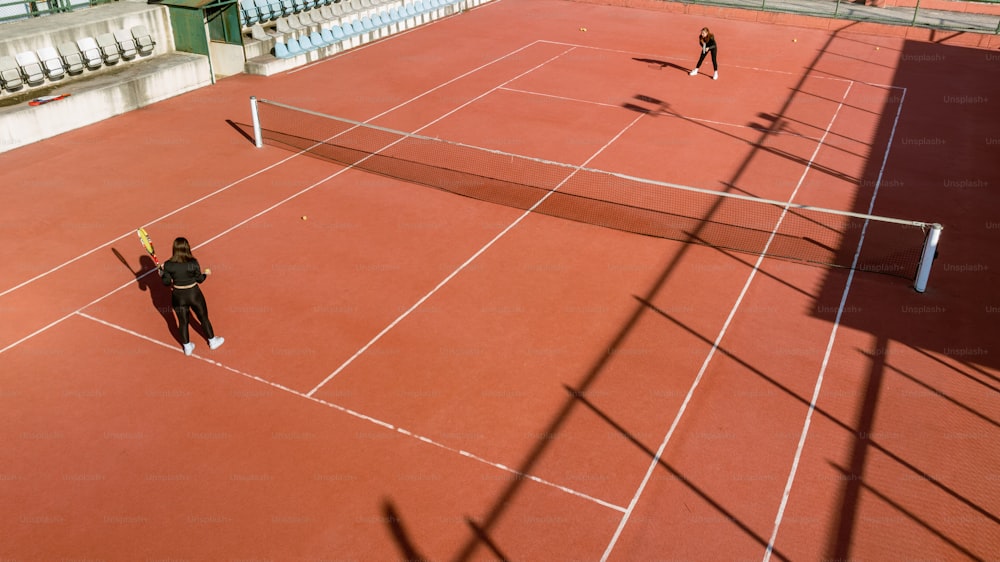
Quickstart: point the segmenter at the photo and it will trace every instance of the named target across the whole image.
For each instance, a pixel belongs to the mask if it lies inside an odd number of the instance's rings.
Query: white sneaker
[[[691,70],[689,74],[690,76],[694,76],[698,74],[699,72],[700,71],[696,68],[692,70]]]
[[[187,343],[183,344],[183,350],[185,355],[187,356],[191,356],[196,345],[192,342]]]
[[[715,71],[713,76],[713,80],[718,80],[718,73],[719,72]]]
[[[208,340],[209,346],[212,351],[218,348],[223,345],[224,341],[225,341],[223,337],[215,336],[217,337],[212,338]]]

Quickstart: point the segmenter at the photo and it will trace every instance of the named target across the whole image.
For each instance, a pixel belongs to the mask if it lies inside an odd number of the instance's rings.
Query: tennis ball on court
[[[580,31],[585,32],[587,31],[587,28],[586,27],[582,27],[581,26]]]
[[[792,42],[793,40],[793,42],[797,42],[797,38],[793,38]]]
[[[304,216],[301,216],[301,220],[303,220],[303,221],[307,220],[307,216],[306,215],[302,215]]]

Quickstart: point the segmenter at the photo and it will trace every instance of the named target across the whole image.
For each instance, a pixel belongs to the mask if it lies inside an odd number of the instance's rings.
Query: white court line
[[[241,376],[270,386],[295,396],[336,410],[362,420],[399,433],[447,451],[452,452],[514,475],[516,478],[528,480],[556,489],[568,494],[597,504],[619,512],[624,512],[625,508],[562,485],[513,469],[503,464],[491,461],[481,456],[462,449],[455,448],[395,425],[361,413],[343,406],[305,394],[283,385],[239,370],[217,361],[193,353],[192,358],[214,365]],[[162,347],[181,353],[184,352],[178,347],[85,313],[79,311],[74,314],[87,319]]]
[[[397,325],[412,313],[476,259],[509,232],[569,179],[578,170],[574,170],[567,178],[544,196],[529,209],[515,220],[448,275],[426,294],[391,322],[311,390],[306,395],[311,396],[346,368]],[[448,116],[489,95],[506,85],[530,73],[573,50],[570,48],[519,74],[505,82],[486,91],[413,132],[418,132],[434,124]],[[604,150],[609,145],[604,145],[585,162],[589,162]],[[617,138],[636,122],[634,121],[617,135],[608,144]],[[405,137],[381,149],[381,151],[405,139]]]
[[[567,101],[589,105],[621,109],[622,105],[583,99],[573,98],[533,91],[524,90],[513,88],[500,88],[501,90],[528,95],[550,98],[562,101]],[[752,126],[691,117],[684,117],[677,115],[658,113],[657,115],[664,115],[693,122],[704,123],[735,128],[754,128]],[[813,137],[789,131],[775,131],[770,134],[777,135],[786,135],[800,137],[815,142],[819,141],[820,137]]]
[[[138,277],[127,282],[81,307],[1,349],[0,354],[49,329],[77,313],[96,304],[101,301],[132,285],[137,279],[141,279],[157,271],[154,267]],[[286,198],[247,219],[199,244],[195,248],[199,248],[242,225],[307,192],[351,168],[343,168],[321,180]],[[245,180],[264,172],[289,160],[301,154],[300,152],[236,181],[210,194],[204,196],[157,219],[153,224],[228,189]],[[129,233],[77,257],[32,280],[36,280],[94,252],[132,234]]]
[[[159,222],[229,189],[243,182],[272,169],[299,155],[294,154],[234,181],[229,184],[165,214],[142,226],[148,226]],[[47,271],[37,275],[1,292],[0,298],[12,292],[53,273],[73,263],[107,247],[129,236],[135,235],[135,231],[130,231],[81,254]]]
[[[573,46],[583,49],[616,53],[646,57],[658,57],[669,58],[670,60],[689,61],[693,61],[694,57],[682,56],[672,56],[668,57],[662,53],[645,53],[620,49],[614,49],[603,47],[599,47],[591,45],[549,40],[540,40],[539,42],[561,45]],[[764,72],[797,76],[801,75],[801,71],[788,71],[757,67],[732,64],[727,63],[726,67],[759,72]],[[879,86],[878,84],[869,83],[853,79],[836,76],[813,76],[813,78],[844,82],[850,84],[861,84]],[[886,88],[895,86],[890,86],[880,85]]]
[[[146,223],[144,226],[150,226],[254,177],[283,164],[307,152],[300,151],[234,181],[227,185]],[[510,57],[541,42],[534,41],[443,83],[368,119],[368,121],[374,120],[411,103],[439,89]],[[125,238],[134,235],[134,231],[130,231],[75,257],[0,293],[1,297],[60,270]],[[57,325],[79,311],[87,308],[111,296],[132,284],[136,280],[132,279],[102,296],[67,314],[1,349],[1,354],[40,334]],[[236,228],[232,227],[195,246],[195,249],[199,248]],[[323,182],[318,182],[291,197],[301,195]],[[156,270],[151,270],[140,277],[143,277]],[[266,210],[272,210],[278,205],[274,205]],[[245,224],[247,220],[240,222],[237,226]],[[280,204],[288,201],[292,197],[283,200]],[[257,217],[263,213],[259,213],[253,217]]]
[[[662,456],[705,373],[716,352],[760,267],[788,211],[787,207],[782,212],[763,249],[756,261],[711,348],[703,362],[663,440],[649,466],[628,507],[600,560],[606,561],[609,557],[654,472],[660,464]],[[822,137],[817,145],[795,187],[788,199],[788,204],[793,202],[825,140],[838,116],[851,89],[850,84],[843,95],[842,100],[827,126]]]
[[[869,222],[866,218],[845,285],[819,373],[805,418],[797,447],[775,519],[773,529],[763,557],[763,562],[769,562],[783,518],[811,424],[811,420],[815,410],[840,324],[852,283]],[[869,213],[873,210],[888,159],[905,98],[906,92],[904,87],[897,109],[873,192],[869,202]]]
[[[275,383],[271,383],[262,379],[260,379],[251,375],[248,375],[244,373],[240,373],[238,374],[252,378],[256,380],[259,380],[268,384],[270,384],[277,387],[277,388],[281,388],[289,392],[291,392],[307,398],[307,399],[315,401],[315,402],[324,404],[330,407],[336,408],[337,409],[341,409],[356,416],[364,419],[368,419],[374,423],[377,423],[381,425],[387,425],[388,427],[388,424],[384,424],[384,422],[380,422],[377,420],[372,419],[364,416],[355,412],[350,411],[324,401],[310,396],[302,395],[296,391],[282,387],[279,386],[281,385],[276,385]],[[106,247],[107,245],[123,238],[127,236],[132,234],[130,232],[129,234],[121,236],[122,237],[117,238],[113,241],[100,247],[95,249],[90,252],[88,252],[88,254],[100,249],[101,248]],[[279,165],[290,159],[298,155],[293,155],[273,165],[268,167],[269,168]],[[79,257],[69,261],[62,265],[67,265],[78,259],[84,256],[79,256]],[[101,300],[106,297],[102,297],[100,300],[99,298],[86,306],[90,306],[95,303]],[[518,51],[513,51],[515,52],[509,53],[509,54],[496,60],[501,60],[507,57]],[[239,372],[232,369],[223,365],[219,365],[227,369],[231,370],[235,372]],[[165,215],[159,219],[157,220],[161,220],[174,213],[169,213],[171,214]],[[460,453],[465,454],[467,455],[465,456],[472,456],[472,458],[477,458],[473,455],[470,455],[466,453],[459,451]],[[81,312],[77,312],[81,315],[90,318],[94,319],[93,318],[86,315]],[[7,346],[9,347],[2,349],[4,350],[0,350],[0,353],[10,348],[12,346]],[[133,281],[130,280],[126,285],[123,285],[123,287],[130,285]],[[52,326],[59,322],[58,321],[53,323],[46,327],[47,328]],[[184,207],[185,208],[198,202],[199,201],[196,201]],[[5,293],[10,292],[10,290],[0,293],[0,297],[3,294],[7,294]],[[393,110],[397,108],[392,108],[386,112],[380,115],[383,115],[388,112]],[[64,319],[73,315],[73,313],[72,313],[63,318]],[[446,449],[448,448],[442,445],[436,445]],[[40,330],[31,335],[35,335],[43,330]],[[622,509],[615,506],[610,506],[612,507],[620,510]],[[59,266],[53,270],[53,271],[60,268],[64,266]],[[136,334],[137,335],[146,339],[150,339],[149,338],[145,338],[145,336],[143,336]],[[483,67],[488,66],[488,64],[494,64],[489,62],[487,65],[483,65]],[[399,104],[401,105],[396,107],[398,108],[406,104],[404,103],[405,104]],[[121,289],[120,288],[113,291],[116,292]],[[417,97],[421,97],[427,94],[423,94],[420,96]],[[162,345],[166,345],[159,342],[156,342]],[[602,503],[598,500],[594,500],[594,501],[598,501],[598,503]],[[632,506],[629,507],[629,513],[630,511]],[[215,194],[210,194],[212,195],[206,196],[206,198],[210,196]],[[755,266],[754,272],[756,272],[756,268]],[[167,346],[173,348],[175,347],[173,346]],[[421,438],[419,439],[423,440],[427,439]],[[502,467],[502,465],[498,465],[496,466]],[[217,236],[212,239],[218,238],[218,236]],[[775,532],[777,532],[777,528],[776,527]],[[443,85],[442,86],[438,86],[438,88],[442,87]],[[248,178],[253,176],[247,176]],[[472,72],[468,73],[466,74],[472,74],[470,73]],[[232,184],[230,185],[236,185],[234,184],[236,183]],[[228,187],[226,188],[230,187],[232,186],[226,186]],[[669,433],[668,435],[668,440],[669,438]],[[487,461],[482,461],[485,462],[489,462]],[[237,181],[241,181],[243,180],[239,180]],[[154,341],[156,340],[152,340],[150,341]],[[666,443],[664,443],[665,447]],[[258,173],[260,173],[261,172],[256,172]],[[176,212],[180,211],[178,210],[179,211],[174,211]],[[417,98],[413,98],[416,99],[418,99]],[[256,175],[256,173],[255,174],[252,175]],[[83,254],[86,255],[88,255],[87,254]],[[408,103],[410,102],[405,102]],[[693,392],[693,387],[692,390]],[[399,430],[402,431],[404,430]]]
[[[229,184],[142,225],[147,226],[153,225],[233,187],[243,182],[283,164],[301,155],[308,151],[303,150],[286,157],[272,164],[260,169],[234,181]],[[414,97],[370,118],[364,122],[369,122],[384,116],[455,82],[531,47],[543,41],[536,41],[523,46],[454,78],[440,84]],[[0,297],[5,295],[57,271],[83,258],[109,246],[133,234],[133,230],[73,258],[47,271],[35,276],[1,292]],[[195,247],[203,246],[208,242],[204,242]],[[218,235],[211,239],[219,238]]]

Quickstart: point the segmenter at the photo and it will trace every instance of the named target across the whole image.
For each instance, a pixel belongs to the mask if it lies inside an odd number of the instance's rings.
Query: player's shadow
[[[171,289],[163,284],[161,278],[153,261],[148,255],[142,255],[139,259],[139,270],[134,270],[125,257],[117,250],[112,247],[112,251],[121,263],[126,266],[135,278],[137,288],[149,294],[151,304],[160,315],[167,329],[175,341],[179,344],[181,343],[180,333],[172,306],[171,295]],[[192,315],[189,325],[198,334],[205,336],[203,329],[197,319]]]
[[[674,63],[657,59],[639,58],[633,57],[633,60],[647,64],[651,67],[659,69],[669,68],[679,70],[685,72],[689,72],[689,69],[680,66]]]
[[[640,113],[655,116],[669,112],[670,107],[668,103],[653,97],[641,94],[637,94],[633,97],[633,101],[627,102],[623,104],[623,108]]]

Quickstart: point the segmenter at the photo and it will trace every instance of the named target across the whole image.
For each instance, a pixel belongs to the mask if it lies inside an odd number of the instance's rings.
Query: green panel
[[[201,9],[192,9],[170,6],[170,14],[177,51],[187,52],[209,56],[208,44],[205,32],[205,27]]]
[[[239,45],[243,45],[242,28],[239,17],[239,11],[238,4],[234,2],[229,5],[225,13],[226,23],[226,42],[230,44]]]
[[[214,41],[240,45],[242,44],[241,29],[237,4],[231,3],[226,5],[217,5],[205,8],[205,12],[208,24],[210,39]]]

